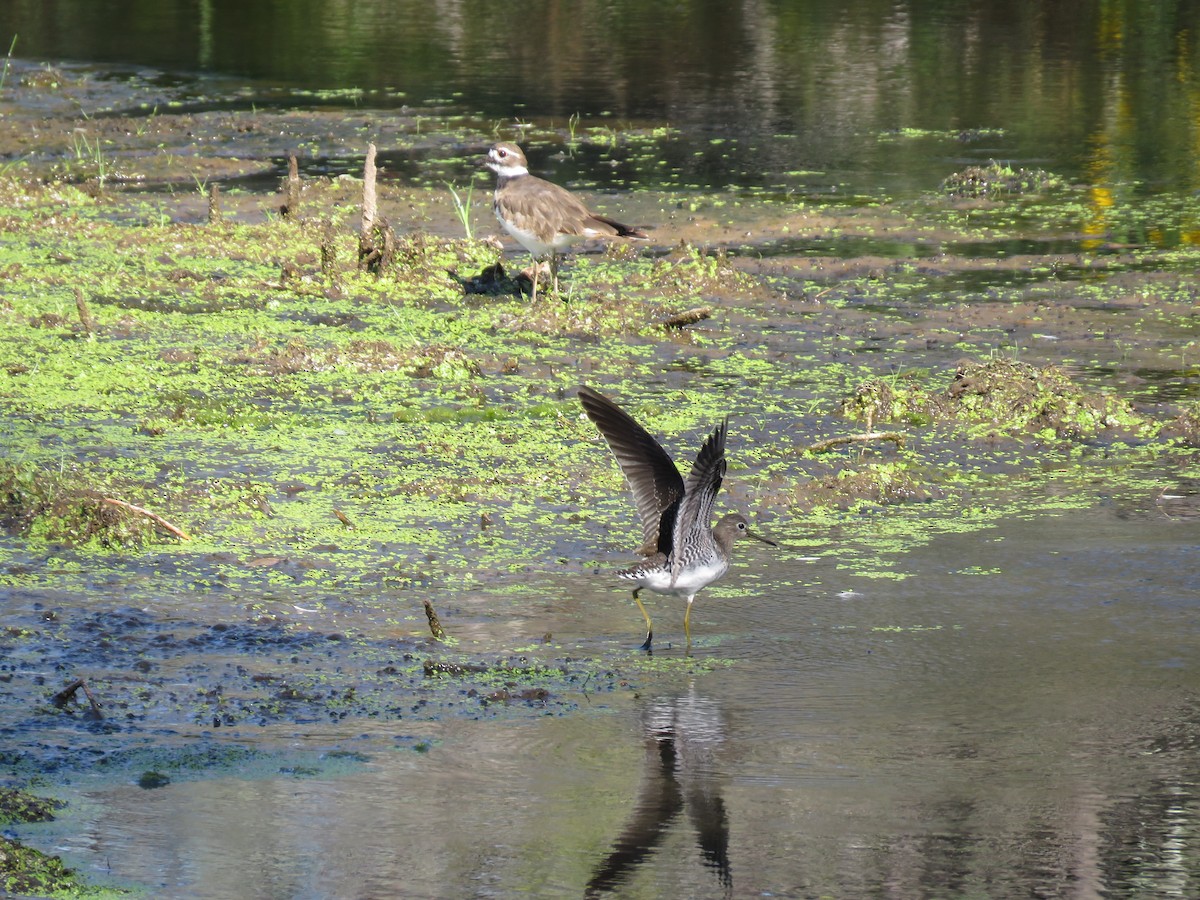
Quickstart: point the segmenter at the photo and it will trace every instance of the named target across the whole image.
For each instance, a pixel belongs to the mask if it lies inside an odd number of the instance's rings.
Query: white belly
[[[541,239],[531,231],[525,230],[518,227],[502,218],[498,210],[495,210],[497,218],[504,230],[514,238],[536,258],[542,258],[548,256],[551,252],[560,253],[590,237],[603,236],[605,233],[592,229],[585,229],[583,234],[556,234],[553,240],[548,242]]]
[[[636,580],[640,586],[659,593],[690,597],[708,585],[718,580],[726,573],[728,566],[726,562],[716,559],[701,566],[692,566],[681,572],[674,585],[671,584],[671,574],[669,569],[657,568],[641,573],[630,573],[621,576]]]

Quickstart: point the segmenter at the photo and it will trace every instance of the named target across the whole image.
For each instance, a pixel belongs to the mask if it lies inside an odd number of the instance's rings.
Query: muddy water
[[[101,875],[157,886],[172,897],[420,897],[617,895],[622,896],[1187,896],[1200,878],[1194,858],[1181,851],[1200,825],[1193,788],[1200,766],[1196,739],[1199,568],[1194,526],[1151,501],[1118,497],[1096,508],[1006,523],[966,536],[946,534],[905,554],[901,581],[842,574],[835,545],[813,558],[756,548],[744,553],[726,585],[697,601],[694,653],[726,657],[734,663],[706,673],[670,668],[632,693],[581,696],[578,712],[501,720],[307,726],[239,738],[298,751],[352,750],[356,763],[337,777],[274,764],[150,790],[109,782],[89,790],[86,771],[72,779],[71,794],[95,801],[56,845]],[[579,641],[611,640],[615,658],[632,651],[641,619],[619,588],[592,577],[566,585],[534,578],[532,588],[546,593],[546,625]],[[654,602],[663,661],[678,660],[679,608]],[[404,739],[415,728],[427,744]]]

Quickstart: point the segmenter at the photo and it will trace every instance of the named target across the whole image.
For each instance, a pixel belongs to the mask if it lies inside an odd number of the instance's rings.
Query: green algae
[[[72,869],[67,867],[60,857],[43,853],[5,835],[0,838],[0,889],[7,893],[68,898],[129,896],[129,891],[91,886]],[[49,822],[67,805],[62,801],[44,798],[25,791],[11,788],[0,788],[0,823],[8,827],[19,824]]]
[[[884,421],[922,425],[951,419],[964,427],[968,435],[987,436],[997,431],[1005,433],[1027,432],[1043,440],[1072,441],[1093,439],[1102,433],[1143,439],[1155,436],[1160,423],[1134,411],[1129,402],[1110,393],[1084,390],[1055,365],[1039,368],[1017,360],[997,356],[983,363],[961,363],[949,386],[940,392],[923,389],[915,372],[903,377],[875,380],[861,385],[842,407],[849,417],[870,423]]]
[[[28,792],[6,787],[0,787],[0,824],[6,825],[18,823],[53,821],[55,812],[66,806],[63,801],[40,797]]]
[[[20,895],[33,895],[60,898],[100,898],[130,895],[128,891],[89,886],[75,871],[64,864],[60,857],[48,855],[5,837],[0,837],[0,885],[5,891]]]
[[[940,342],[979,359],[1018,340],[1000,311],[1014,309],[1033,340],[1061,329],[1060,306],[1122,313],[1136,291],[1144,308],[1129,342],[1180,336],[1178,370],[1185,379],[1195,289],[1181,273],[1195,258],[1186,253],[1065,268],[1041,254],[1019,261],[943,256],[928,266],[905,259],[773,263],[723,252],[753,233],[860,240],[868,250],[891,240],[901,257],[926,246],[955,247],[1077,226],[1087,212],[1077,196],[1015,196],[969,209],[924,198],[907,205],[882,198],[799,198],[766,191],[740,197],[679,189],[654,199],[667,227],[653,249],[626,243],[564,262],[564,303],[530,303],[509,280],[497,293],[469,294],[463,286],[502,260],[493,241],[464,239],[445,180],[461,162],[450,150],[420,182],[381,184],[380,199],[399,235],[393,264],[377,276],[357,270],[357,179],[306,179],[298,216],[279,218],[269,196],[226,193],[230,206],[219,223],[205,224],[196,196],[119,193],[9,175],[0,180],[0,268],[9,287],[0,308],[0,394],[11,417],[2,427],[33,515],[14,512],[23,552],[43,553],[44,566],[9,566],[0,579],[24,589],[84,590],[96,571],[134,583],[132,596],[248,596],[234,615],[304,631],[296,606],[332,615],[345,595],[400,632],[421,632],[421,593],[484,586],[504,603],[521,600],[503,581],[633,545],[635,528],[621,477],[572,398],[580,380],[604,387],[684,460],[716,422],[731,412],[730,503],[753,502],[796,547],[820,546],[824,529],[840,532],[842,567],[904,578],[903,549],[949,529],[982,528],[1028,504],[1050,512],[1046,484],[1079,486],[1080,503],[1096,498],[1087,473],[1168,453],[1195,430],[1187,408],[1168,412],[1176,432],[1160,434],[1160,419],[1061,371],[1009,359],[954,371],[930,360],[887,377],[887,348],[910,361]],[[194,540],[183,546],[145,520],[121,520],[141,534],[97,538],[46,503],[73,491],[109,491],[181,525]],[[801,453],[812,428],[829,437],[851,433],[858,423],[897,423],[911,439],[903,449],[861,445],[820,460]],[[240,722],[285,714],[294,701],[344,708],[344,694],[294,678],[251,711],[220,710]],[[674,314],[703,304],[712,315],[681,331],[661,324]],[[963,302],[986,303],[991,319],[964,332],[959,323]],[[1112,276],[1157,262],[1164,270],[1127,284]],[[471,687],[482,695],[512,688],[493,680]],[[212,711],[197,698],[189,720],[200,723]],[[924,316],[930,330],[911,332],[914,316]],[[1171,209],[1183,236],[1187,209]],[[534,131],[537,140],[562,141],[563,134]],[[140,572],[148,564],[160,573],[148,584]]]

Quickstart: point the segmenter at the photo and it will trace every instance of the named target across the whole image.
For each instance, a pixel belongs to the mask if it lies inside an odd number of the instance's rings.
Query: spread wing
[[[728,423],[727,417],[706,440],[698,454],[685,484],[683,498],[676,513],[673,529],[673,546],[684,551],[674,553],[672,560],[672,585],[681,572],[686,559],[693,555],[686,552],[689,547],[703,549],[706,542],[711,544],[711,522],[715,499],[726,471],[725,446]]]
[[[675,530],[676,510],[685,493],[685,483],[669,455],[647,431],[614,403],[590,388],[581,385],[578,395],[585,412],[601,432],[621,468],[631,491],[643,525],[643,553],[658,551],[670,555]]]

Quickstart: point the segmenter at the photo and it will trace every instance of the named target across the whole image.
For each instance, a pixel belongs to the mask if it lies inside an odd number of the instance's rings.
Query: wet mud
[[[561,714],[577,707],[581,697],[629,688],[628,676],[614,668],[599,672],[591,662],[549,657],[463,655],[437,647],[433,639],[370,639],[334,632],[289,630],[280,623],[203,623],[157,617],[145,611],[118,607],[87,615],[69,609],[41,610],[37,621],[9,621],[2,641],[5,694],[23,707],[8,705],[3,728],[12,743],[3,755],[6,768],[29,776],[101,765],[127,768],[119,737],[135,744],[152,732],[194,761],[196,746],[222,729],[317,725],[354,720],[404,722],[419,733],[421,724],[447,715],[480,718],[533,712]],[[89,674],[65,693],[68,672]],[[160,754],[156,767],[179,767],[166,752]]]

